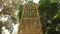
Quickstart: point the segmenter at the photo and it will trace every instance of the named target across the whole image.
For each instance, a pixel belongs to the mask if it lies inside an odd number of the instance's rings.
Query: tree
[[[41,17],[40,16],[43,26],[44,29],[43,30],[44,30],[44,34],[46,34],[46,33],[49,34],[49,33],[52,33],[53,34],[52,31],[54,32],[57,32],[56,29],[58,27],[56,26],[57,24],[56,23],[57,23],[57,21],[60,21],[59,17],[56,17],[57,14],[59,16],[60,15],[60,13],[58,12],[59,11],[58,6],[60,5],[58,3],[57,1],[55,2],[55,1],[50,1],[50,0],[40,0],[39,4],[40,5],[38,9],[39,9],[39,12]],[[56,18],[55,20],[54,18]],[[52,2],[52,3],[51,3]],[[59,22],[60,23],[60,22]],[[56,24],[56,25],[55,25]]]

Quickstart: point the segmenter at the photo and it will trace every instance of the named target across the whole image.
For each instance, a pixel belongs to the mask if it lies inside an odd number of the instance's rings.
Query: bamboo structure
[[[23,5],[23,12],[21,18],[20,25],[19,26],[19,30],[18,34],[43,34],[42,27],[42,25],[40,21],[40,17],[38,12],[38,8],[37,4],[31,3],[33,4],[27,4],[29,3]]]

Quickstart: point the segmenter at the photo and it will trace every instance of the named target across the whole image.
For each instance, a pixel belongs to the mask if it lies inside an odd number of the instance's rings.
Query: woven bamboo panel
[[[30,10],[25,10],[23,17],[24,18],[37,18],[39,16],[35,13],[37,13],[37,10],[35,8],[34,10],[28,9]]]
[[[42,30],[42,26],[40,25],[42,25],[40,21],[40,17],[38,11],[37,5],[36,4],[32,4],[28,5],[30,4],[25,4],[23,7],[23,12],[21,18],[19,29],[19,32],[17,33],[22,34],[43,34]]]

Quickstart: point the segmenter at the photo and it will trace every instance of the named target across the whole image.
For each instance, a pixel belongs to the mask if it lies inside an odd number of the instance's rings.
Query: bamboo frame
[[[23,7],[23,12],[21,17],[20,25],[21,25],[22,22],[24,21],[26,23],[26,27],[27,31],[25,32],[20,33],[20,28],[18,34],[43,34],[41,21],[40,22],[40,17],[38,12],[38,8],[36,4],[33,4],[30,6],[27,4],[26,3]],[[25,17],[27,18],[22,17],[26,14],[24,14],[25,10],[33,10],[36,9],[37,14],[36,12],[37,17],[36,18],[32,18],[31,16],[31,18]],[[36,32],[36,28],[32,30],[31,26],[32,27],[34,27],[34,26],[39,28],[38,32],[37,30]],[[38,22],[37,26],[32,24],[33,22],[34,20],[37,24]],[[32,6],[33,6],[35,7],[30,7]],[[26,6],[27,6],[27,7],[26,8]],[[22,25],[22,26],[23,26],[24,25]],[[19,26],[19,27],[20,27],[20,26]]]

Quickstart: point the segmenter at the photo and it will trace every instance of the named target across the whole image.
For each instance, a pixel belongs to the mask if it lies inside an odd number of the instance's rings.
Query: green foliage
[[[57,25],[58,22],[60,23],[59,21],[60,21],[60,11],[59,11],[59,7],[58,7],[59,5],[57,1],[55,2],[55,1],[51,3],[51,1],[50,0],[40,0],[39,4],[40,5],[38,9],[39,9],[39,12],[41,17],[40,18],[41,18],[41,22],[42,22],[43,26],[44,29],[43,30],[44,30],[44,34],[49,34],[49,33],[54,34],[53,32],[56,32],[57,34],[56,27],[58,28]],[[54,31],[52,32],[52,31]]]
[[[33,0],[29,0],[28,3],[28,4],[32,4],[33,2]]]
[[[51,0],[51,3],[53,3],[57,2],[57,0]]]
[[[58,10],[58,12],[54,17],[54,19],[58,19],[56,18],[60,17],[60,10]]]
[[[18,9],[19,9],[18,17],[19,21],[20,21],[23,9],[21,4]]]

